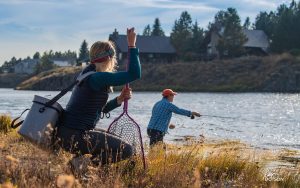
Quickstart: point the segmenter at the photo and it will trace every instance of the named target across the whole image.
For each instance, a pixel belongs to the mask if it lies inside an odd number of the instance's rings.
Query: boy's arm
[[[184,115],[189,117],[193,114],[192,113],[191,111],[179,108],[175,105],[171,103],[169,103],[169,107],[168,105],[169,110],[177,114]]]

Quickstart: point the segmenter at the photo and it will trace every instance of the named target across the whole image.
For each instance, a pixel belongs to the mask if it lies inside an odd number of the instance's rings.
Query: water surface
[[[165,137],[165,141],[170,142],[188,136],[192,136],[199,137],[199,135],[203,135],[208,138],[215,139],[228,139],[239,140],[250,144],[256,147],[271,148],[281,148],[300,149],[300,94],[256,93],[180,93],[175,97],[174,104],[182,108],[197,111],[204,115],[200,118],[192,119],[182,116],[174,114],[171,121],[177,128],[168,131],[170,132]],[[52,91],[19,91],[11,89],[0,89],[0,114],[6,113],[14,117],[18,116],[23,110],[31,106],[34,94],[50,98],[59,93]],[[149,142],[146,133],[146,128],[151,115],[151,111],[153,104],[162,98],[160,92],[134,92],[133,97],[129,102],[129,113],[133,119],[135,119],[141,127],[143,137],[145,142]],[[111,118],[101,120],[97,126],[106,129],[110,123],[115,118],[122,112],[122,107],[111,112]],[[67,103],[70,93],[67,93],[59,102],[64,108]],[[117,92],[110,95],[110,98],[116,97],[119,93]]]

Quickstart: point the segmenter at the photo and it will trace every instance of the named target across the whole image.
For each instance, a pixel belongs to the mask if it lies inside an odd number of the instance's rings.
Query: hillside
[[[300,92],[300,58],[286,54],[273,56],[263,57],[247,57],[231,60],[217,60],[210,62],[180,62],[169,64],[154,64],[142,63],[142,79],[136,81],[131,84],[135,91],[159,91],[165,88],[172,88],[178,91],[190,91],[213,92]],[[61,68],[42,73],[18,85],[17,89],[40,90],[61,90],[69,84],[79,72],[81,68]]]
[[[23,81],[30,78],[28,75],[24,74],[7,73],[2,73],[4,74],[0,74],[0,88],[13,88],[17,85],[21,83]]]

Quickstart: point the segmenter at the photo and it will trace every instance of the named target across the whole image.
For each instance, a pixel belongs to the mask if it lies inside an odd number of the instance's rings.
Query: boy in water
[[[184,115],[189,117],[194,118],[195,116],[200,117],[200,115],[198,112],[194,112],[187,110],[179,108],[173,104],[172,103],[174,99],[174,97],[177,93],[170,89],[164,89],[162,93],[163,98],[155,104],[152,110],[152,115],[149,122],[147,130],[147,133],[150,138],[150,147],[158,142],[163,142],[163,138],[168,129],[168,126],[170,122],[173,113]]]

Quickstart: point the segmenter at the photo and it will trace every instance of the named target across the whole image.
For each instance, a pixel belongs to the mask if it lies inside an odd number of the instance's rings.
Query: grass
[[[1,115],[0,113],[0,133],[5,133],[5,134],[10,132],[13,131],[15,130],[11,128],[10,124],[12,120],[10,116],[6,115]]]
[[[189,144],[175,145],[158,145],[155,147],[147,150],[147,168],[144,172],[141,160],[136,160],[135,166],[130,159],[119,163],[103,166],[94,166],[90,165],[86,174],[73,174],[68,164],[73,155],[60,150],[55,153],[41,149],[11,131],[1,131],[0,136],[0,187],[110,187],[145,187],[149,188],[156,187],[231,187],[300,187],[300,171],[296,169],[292,171],[288,169],[280,169],[270,177],[266,178],[264,171],[264,164],[266,157],[259,157],[270,154],[263,151],[262,156],[259,151],[255,153],[255,161],[253,158],[253,150],[248,150],[246,145],[236,141],[227,141],[212,143],[189,141]],[[267,158],[274,160],[274,155]],[[1,121],[6,123],[9,121]]]

